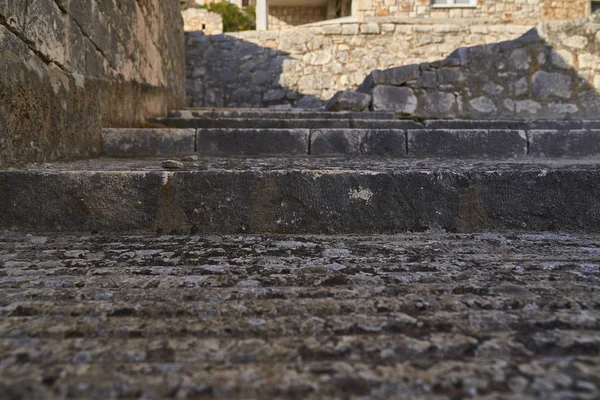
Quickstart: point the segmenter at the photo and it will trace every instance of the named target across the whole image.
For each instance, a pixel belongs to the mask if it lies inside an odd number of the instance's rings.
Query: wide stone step
[[[483,393],[489,398],[595,399],[600,371],[600,304],[598,254],[599,235],[526,233],[457,234],[437,232],[396,235],[196,235],[192,236],[21,234],[0,232],[0,375],[4,398],[60,399],[65,392],[82,399],[133,398],[159,399],[168,398],[350,398],[358,392],[365,398],[395,398],[400,380],[403,393],[426,393],[419,398],[474,398]]]
[[[248,109],[185,109],[181,110],[173,110],[169,111],[168,116],[172,118],[186,118],[190,119],[197,118],[212,119],[219,118],[270,119],[373,119],[383,119],[387,120],[396,118],[396,113],[392,112],[339,112],[335,113],[323,111],[297,110]]]
[[[353,119],[345,118],[335,119],[331,118],[327,119],[304,119],[292,118],[288,119],[276,118],[166,118],[162,119],[154,119],[150,121],[153,124],[171,128],[195,128],[262,129],[417,129],[426,127],[423,124],[416,122],[404,120],[386,119]]]
[[[41,169],[0,172],[0,229],[43,231],[203,233],[367,233],[420,231],[441,229],[452,232],[472,232],[492,230],[538,230],[596,232],[600,223],[600,213],[596,212],[600,190],[600,160],[557,160],[508,162],[395,159],[388,160],[332,158],[304,159],[259,158],[255,159],[204,159],[185,163],[182,170],[172,171],[162,170],[160,159],[128,160],[104,159],[67,164],[47,165]]]
[[[431,157],[512,159],[544,157],[588,157],[600,155],[600,130],[584,129],[570,130],[458,129],[429,128],[423,129],[258,129],[224,128],[178,129],[157,128],[153,129],[104,129],[102,135],[104,156],[120,157],[173,156],[185,154],[194,154],[212,156],[339,156]]]

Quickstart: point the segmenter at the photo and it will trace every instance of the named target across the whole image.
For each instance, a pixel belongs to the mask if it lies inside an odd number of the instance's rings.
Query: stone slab
[[[272,155],[304,156],[308,155],[309,143],[309,129],[197,129],[196,148],[197,152],[204,155],[220,156],[245,156]]]
[[[473,130],[426,129],[428,130],[407,130],[408,154],[412,156],[425,157],[466,157],[501,158],[517,158],[527,156],[528,142],[526,132],[518,130]]]
[[[324,119],[288,119],[274,118],[270,119],[256,118],[219,118],[215,119],[205,118],[164,118],[160,119],[154,119],[149,122],[163,126],[175,128],[233,128],[240,129],[244,128],[255,129],[342,129],[346,128],[367,129],[418,129],[423,128],[422,124],[412,121],[391,119],[387,120],[381,119],[352,119],[346,118],[334,119],[330,118]]]
[[[434,232],[397,235],[279,235],[189,236],[57,235],[37,232],[33,235],[0,234],[0,296],[2,303],[0,325],[0,387],[6,398],[60,399],[65,392],[90,400],[137,397],[146,399],[193,398],[192,393],[206,393],[207,399],[255,398],[259,379],[261,397],[278,399],[371,397],[388,398],[399,391],[422,394],[428,386],[432,393],[419,398],[472,398],[479,387],[491,398],[593,399],[600,374],[598,288],[598,236],[525,232],[466,234]]]
[[[596,156],[600,155],[600,130],[573,130],[569,131],[547,130],[532,130],[528,132],[530,145],[529,150],[530,155],[536,157],[562,157],[566,156],[571,157],[582,157]]]
[[[241,158],[237,159],[202,159],[185,165],[182,171],[163,171],[158,159],[123,161],[107,159],[70,164],[52,165],[30,170],[0,172],[0,229],[58,232],[164,232],[221,234],[228,233],[397,233],[410,231],[443,230],[454,232],[504,231],[510,230],[596,232],[600,223],[600,213],[589,212],[596,209],[600,195],[600,160],[548,160],[529,162],[384,159],[313,158],[309,159]]]
[[[353,156],[375,156],[402,157],[406,156],[406,138],[405,131],[400,130],[352,129],[343,130],[327,129],[311,131],[311,148],[310,155],[315,156],[346,155]]]
[[[523,120],[519,121],[503,120],[472,120],[450,119],[443,119],[441,120],[425,120],[423,123],[427,129],[495,129],[524,130],[574,130],[587,128],[594,129],[600,126],[600,121],[582,120]]]
[[[247,118],[272,119],[278,118],[283,119],[340,119],[344,118],[349,119],[396,119],[395,112],[336,112],[297,110],[247,109],[191,109],[177,110],[169,111],[168,117],[179,118]]]
[[[349,111],[359,112],[368,110],[370,104],[372,99],[370,94],[350,91],[339,91],[325,104],[325,110],[334,112]]]
[[[133,157],[160,156],[195,153],[196,130],[192,129],[102,129],[102,151],[104,155],[114,157]]]
[[[165,126],[183,128],[222,129],[337,129],[350,128],[353,120],[349,119],[304,119],[260,118],[166,118],[152,121]],[[378,122],[381,120],[371,120]]]

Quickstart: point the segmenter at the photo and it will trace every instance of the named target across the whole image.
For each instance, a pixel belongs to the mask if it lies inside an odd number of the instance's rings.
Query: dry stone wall
[[[131,126],[143,124],[146,117],[163,115],[167,109],[180,106],[184,103],[185,50],[181,17],[178,0],[0,0],[0,68],[3,72],[0,81],[0,167],[30,162],[90,156],[100,152],[100,130],[106,126]]]
[[[357,10],[360,15],[366,17],[383,16],[419,18],[463,18],[494,19],[503,21],[535,24],[542,21],[572,19],[586,17],[589,0],[477,0],[472,7],[454,7],[432,6],[432,0],[355,0],[357,4]]]
[[[201,31],[205,34],[209,35],[216,34],[223,34],[223,18],[220,14],[199,8],[189,8],[181,12],[184,23],[184,32],[192,32]]]
[[[207,36],[197,33],[187,34],[187,85],[188,104],[192,106],[223,107],[264,107],[278,105],[320,106],[321,101],[331,98],[337,91],[357,88],[372,70],[439,60],[448,56],[458,47],[498,42],[517,38],[531,28],[521,25],[497,25],[467,20],[424,21],[412,20],[410,24],[404,22],[336,23],[306,28],[261,32],[242,32],[234,34]]]
[[[327,17],[327,7],[313,7],[301,6],[293,7],[271,6],[269,8],[268,25],[270,30],[274,30],[287,29],[291,27],[312,23],[325,20]]]
[[[405,116],[423,118],[518,119],[600,119],[600,24],[590,20],[576,20],[541,25],[515,40],[493,44],[459,48],[450,57],[437,62],[416,64],[384,70],[375,70],[365,80],[357,92],[372,94],[371,109],[375,111],[395,111]]]

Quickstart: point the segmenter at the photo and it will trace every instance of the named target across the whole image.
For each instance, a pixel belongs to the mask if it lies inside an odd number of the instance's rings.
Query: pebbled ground
[[[0,235],[0,392],[4,399],[79,398],[83,399],[240,398],[509,399],[600,399],[600,235],[522,234],[491,234],[461,235],[432,233],[386,236],[26,236],[7,233]]]

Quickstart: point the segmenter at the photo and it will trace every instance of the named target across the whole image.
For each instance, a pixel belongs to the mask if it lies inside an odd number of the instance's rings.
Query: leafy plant
[[[241,9],[234,4],[226,2],[221,2],[219,3],[212,3],[202,7],[207,9],[210,11],[220,14],[223,18],[224,32],[233,32],[249,30],[254,30],[256,27],[255,7],[246,7],[245,9]]]

